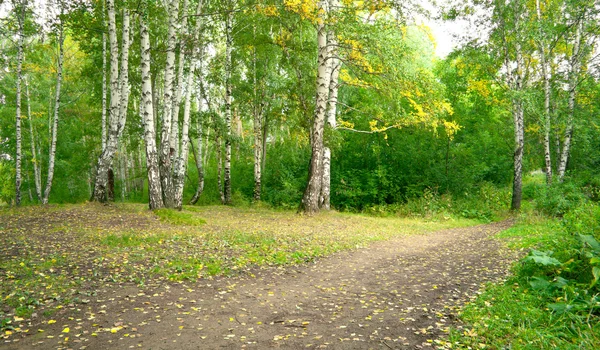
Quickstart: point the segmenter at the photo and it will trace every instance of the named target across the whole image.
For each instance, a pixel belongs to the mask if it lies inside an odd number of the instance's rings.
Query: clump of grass
[[[162,222],[174,225],[193,226],[197,226],[205,224],[206,222],[205,220],[189,212],[185,211],[179,211],[171,209],[159,209],[154,212],[159,218]]]

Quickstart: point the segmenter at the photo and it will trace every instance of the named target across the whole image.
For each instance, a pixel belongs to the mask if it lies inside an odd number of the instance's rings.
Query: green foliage
[[[14,199],[15,193],[15,170],[13,164],[5,161],[0,161],[0,204],[6,204],[11,205]]]
[[[597,348],[600,344],[600,290],[598,283],[600,279],[600,233],[598,221],[600,207],[589,202],[570,208],[561,220],[533,215],[523,218],[519,224],[499,235],[509,239],[514,248],[534,248],[515,267],[515,275],[503,284],[489,287],[476,301],[465,308],[462,317],[473,329],[468,332],[453,331],[449,340],[456,345],[471,346],[481,343],[492,347],[503,348],[507,346],[514,348]]]

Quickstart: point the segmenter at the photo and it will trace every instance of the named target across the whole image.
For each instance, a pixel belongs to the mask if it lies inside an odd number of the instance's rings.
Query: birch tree
[[[226,35],[225,73],[225,155],[223,171],[223,204],[231,204],[231,172],[232,130],[232,65],[233,27],[233,5],[232,1],[228,1],[228,6],[227,10],[225,27]]]
[[[171,160],[174,155],[174,148],[172,147],[171,134],[173,115],[173,107],[172,103],[173,99],[173,87],[175,76],[175,67],[177,36],[179,5],[179,0],[171,0],[168,5],[168,31],[166,55],[166,64],[164,74],[163,109],[162,113],[161,144],[159,158],[159,163],[161,183],[163,194],[163,200],[166,207],[173,208],[175,204],[172,171],[172,162]]]
[[[19,2],[13,2],[17,19],[18,26],[17,59],[16,82],[16,127],[15,125],[16,147],[15,166],[16,166],[15,189],[15,203],[18,207],[21,203],[21,191],[22,177],[21,170],[22,148],[21,121],[21,97],[22,93],[21,88],[21,83],[23,79],[24,42],[24,25],[27,2],[26,0],[22,0]]]
[[[29,122],[29,127],[31,144],[32,162],[33,166],[35,187],[37,199],[40,202],[42,202],[41,169],[41,166],[37,148],[36,146],[37,140],[34,130],[31,109],[31,99],[30,97],[28,80],[26,78],[25,82],[27,105],[27,118]]]
[[[147,170],[149,198],[149,206],[151,210],[161,209],[164,205],[161,186],[160,175],[158,160],[158,153],[156,145],[156,135],[152,94],[151,75],[151,64],[150,41],[147,23],[147,14],[146,1],[141,5],[145,8],[140,17],[140,34],[141,56],[141,74],[142,82],[141,103],[142,119],[144,126],[144,134]]]
[[[128,56],[130,43],[129,22],[129,11],[124,8],[123,15],[121,49],[121,73],[119,73],[119,49],[117,40],[115,10],[115,5],[114,0],[106,0],[108,19],[108,35],[110,50],[110,88],[109,125],[106,146],[98,161],[96,179],[94,189],[93,200],[101,202],[105,202],[109,200],[108,186],[112,171],[111,168],[114,157],[117,150],[120,136],[123,131],[126,121],[127,107],[129,90],[128,73]]]
[[[54,107],[51,130],[51,136],[49,154],[48,170],[45,188],[42,203],[44,204],[48,204],[49,198],[53,183],[55,162],[57,138],[59,118],[61,98],[61,91],[63,75],[64,47],[64,32],[62,14],[63,16],[63,4],[59,0],[59,4],[61,13],[58,20],[58,41],[59,49],[57,63],[57,70],[55,94]]]
[[[323,140],[324,126],[326,116],[330,81],[331,79],[331,67],[327,59],[329,52],[327,45],[327,29],[325,23],[327,19],[327,2],[324,0],[320,0],[317,5],[318,17],[317,22],[318,64],[317,76],[316,99],[310,138],[311,148],[311,157],[309,169],[308,183],[305,190],[301,204],[300,210],[310,214],[317,212],[319,209],[319,201],[321,194],[323,167],[323,162],[324,144]]]

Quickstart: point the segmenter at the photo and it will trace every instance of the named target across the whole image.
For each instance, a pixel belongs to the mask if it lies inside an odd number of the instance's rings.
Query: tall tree
[[[126,120],[128,96],[123,96],[123,94],[128,94],[129,89],[128,85],[127,72],[128,53],[130,44],[129,23],[129,13],[126,8],[123,12],[123,24],[121,46],[121,76],[119,73],[119,49],[117,39],[115,8],[114,0],[106,0],[108,19],[108,32],[110,51],[110,58],[111,62],[110,67],[110,81],[111,89],[110,94],[109,123],[107,140],[105,149],[102,153],[98,160],[96,177],[94,189],[93,200],[100,202],[105,202],[109,200],[108,187],[112,164],[115,154],[118,148],[119,138],[124,128]]]
[[[318,57],[317,62],[318,67],[317,74],[317,87],[315,107],[310,135],[311,151],[311,157],[309,169],[308,183],[305,190],[301,204],[300,210],[310,214],[314,213],[318,211],[322,184],[323,162],[324,144],[323,140],[324,126],[326,115],[330,81],[331,77],[331,66],[327,59],[329,52],[327,45],[327,30],[326,26],[327,14],[327,0],[319,0],[317,7],[318,14],[317,27]]]
[[[59,1],[60,13],[58,20],[58,41],[59,49],[57,63],[57,69],[55,95],[53,117],[52,121],[48,168],[47,177],[42,203],[44,204],[48,204],[53,182],[57,142],[57,138],[59,118],[61,97],[61,90],[63,75],[64,45],[64,26],[63,21],[64,9],[62,1]]]
[[[229,0],[227,9],[225,26],[226,36],[225,70],[225,154],[223,174],[224,175],[223,182],[224,188],[223,192],[224,204],[231,204],[231,172],[232,132],[232,72],[233,68],[232,63],[233,35],[233,24],[234,14],[233,1]]]
[[[16,81],[16,124],[15,128],[16,138],[16,151],[15,162],[16,166],[15,191],[15,203],[18,207],[21,203],[21,189],[22,177],[21,170],[22,148],[21,123],[21,97],[22,93],[21,88],[21,83],[23,79],[23,69],[24,43],[24,24],[27,4],[27,0],[13,1],[18,24],[17,62]]]
[[[164,205],[161,186],[160,175],[158,160],[158,153],[156,145],[156,135],[152,95],[151,74],[150,38],[147,23],[147,5],[145,0],[143,5],[143,11],[140,17],[141,67],[142,89],[141,96],[142,100],[141,103],[142,119],[144,126],[144,135],[146,154],[148,184],[149,200],[149,206],[151,210],[161,209]]]

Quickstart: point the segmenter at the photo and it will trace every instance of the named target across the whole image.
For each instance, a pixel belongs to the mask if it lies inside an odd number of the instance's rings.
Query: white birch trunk
[[[183,121],[181,135],[181,140],[180,153],[177,159],[174,175],[175,191],[175,208],[181,210],[183,202],[183,192],[185,181],[185,177],[188,161],[189,139],[189,130],[191,106],[191,93],[192,77],[193,73],[190,71],[187,77],[184,110]]]
[[[16,91],[16,131],[15,129],[16,137],[16,153],[15,162],[16,166],[15,187],[15,205],[18,206],[21,204],[21,192],[22,176],[21,171],[22,149],[21,120],[21,97],[22,93],[21,89],[22,75],[22,69],[24,53],[24,31],[25,11],[27,2],[23,0],[22,1],[18,10],[21,13],[17,13],[18,29],[17,68]]]
[[[41,167],[37,151],[36,144],[37,141],[33,126],[29,89],[29,85],[26,79],[25,84],[26,89],[27,109],[27,117],[29,121],[29,127],[31,143],[32,160],[34,173],[34,177],[36,193],[38,201],[42,201],[41,173]]]
[[[223,187],[222,172],[223,165],[222,152],[222,148],[221,141],[220,137],[217,137],[216,147],[217,169],[217,183],[222,204],[225,204],[225,200]]]
[[[513,160],[514,160],[513,171],[514,169],[513,190],[511,205],[511,209],[515,211],[519,211],[521,207],[522,195],[522,172],[524,148],[524,119],[523,102],[520,96],[513,98],[513,118],[514,126],[515,148]],[[523,80],[523,66],[521,48],[519,44],[517,44],[516,51],[517,71],[514,77],[514,91],[519,92],[522,90]]]
[[[544,151],[546,182],[550,186],[552,182],[552,171],[551,148],[551,141],[550,137],[551,129],[551,117],[550,113],[551,97],[551,93],[550,76],[548,70],[548,59],[546,51],[546,41],[544,37],[544,33],[540,30],[540,41],[538,49],[540,57],[540,63],[542,71],[544,86],[544,110],[543,121],[544,139],[543,141]],[[538,21],[542,21],[540,2],[540,0],[536,0],[536,9]]]
[[[331,129],[335,129],[337,126],[336,116],[339,84],[338,80],[341,67],[341,60],[336,56],[338,55],[337,48],[338,43],[334,31],[330,30],[328,33],[328,58],[331,65],[331,73],[329,87],[329,95],[327,113],[327,122]],[[327,147],[325,147],[323,155],[323,175],[320,204],[321,208],[326,210],[330,210],[331,179],[331,150]],[[339,5],[339,1],[335,0],[330,0],[330,8],[334,11]]]
[[[103,60],[102,73],[102,119],[101,136],[102,152],[104,152],[106,148],[107,136],[107,88],[107,60],[106,56],[107,52],[107,35],[103,28],[102,39],[102,56]],[[103,6],[103,17],[104,27],[107,27],[107,24],[105,12],[105,8]]]
[[[106,147],[98,161],[96,178],[95,182],[93,200],[101,202],[106,202],[110,199],[109,188],[109,179],[111,170],[112,162],[118,146],[118,140],[120,128],[120,113],[121,91],[119,83],[119,52],[116,29],[115,8],[114,0],[106,0],[108,19],[108,33],[110,49],[110,57],[111,61],[110,68],[110,92],[109,123]],[[123,42],[128,41],[128,39],[123,38]]]
[[[180,31],[182,37],[179,42],[178,72],[173,86],[174,90],[172,98],[172,117],[171,142],[171,146],[174,150],[174,158],[177,158],[180,152],[179,116],[181,101],[182,103],[182,92],[184,75],[185,59],[185,43],[182,38],[187,36],[188,32],[187,27],[188,0],[183,0],[181,11],[182,15],[182,19]]]
[[[231,204],[231,160],[232,142],[231,138],[232,124],[232,88],[231,84],[232,68],[232,55],[233,35],[232,31],[233,21],[233,13],[230,8],[226,20],[226,45],[225,78],[225,122],[226,126],[225,143],[224,178],[224,204]]]
[[[573,46],[573,51],[570,64],[571,65],[569,75],[569,88],[568,111],[565,133],[558,169],[559,182],[563,182],[569,157],[574,127],[574,115],[576,100],[578,80],[578,76],[580,72],[581,64],[581,46],[582,28],[583,20],[579,20],[576,28],[575,39]]]
[[[118,133],[118,137],[119,139],[124,130],[126,121],[129,97],[130,89],[128,75],[128,69],[130,41],[130,18],[128,9],[124,9],[123,14],[123,29],[122,36],[121,61],[119,79],[120,99],[119,104]]]
[[[308,183],[302,199],[300,210],[310,214],[317,212],[319,209],[319,202],[321,193],[323,165],[323,141],[324,125],[327,112],[327,107],[330,79],[330,66],[327,60],[328,53],[327,42],[327,31],[325,26],[326,16],[326,0],[320,0],[318,3],[318,23],[317,27],[318,55],[317,88],[315,108],[311,133],[311,145],[312,151],[309,172]]]
[[[149,195],[149,206],[152,211],[164,207],[162,195],[157,147],[156,146],[156,133],[154,117],[153,99],[153,95],[151,79],[151,69],[150,42],[148,28],[146,23],[145,12],[140,17],[141,64],[142,94],[141,108],[142,112],[142,118],[144,125],[144,134]]]
[[[54,171],[57,139],[57,133],[59,118],[61,89],[62,81],[62,74],[64,51],[63,47],[64,41],[62,19],[59,25],[59,52],[57,64],[57,73],[55,95],[53,121],[51,130],[51,140],[49,154],[48,170],[46,184],[42,201],[43,204],[48,204],[50,192],[52,187]]]
[[[168,7],[169,19],[168,37],[167,44],[166,63],[164,77],[163,108],[161,134],[161,142],[159,163],[164,205],[169,208],[174,208],[174,194],[172,174],[172,165],[171,158],[174,154],[174,149],[171,142],[172,117],[173,84],[175,77],[175,69],[177,24],[179,8],[179,0],[171,0]]]

